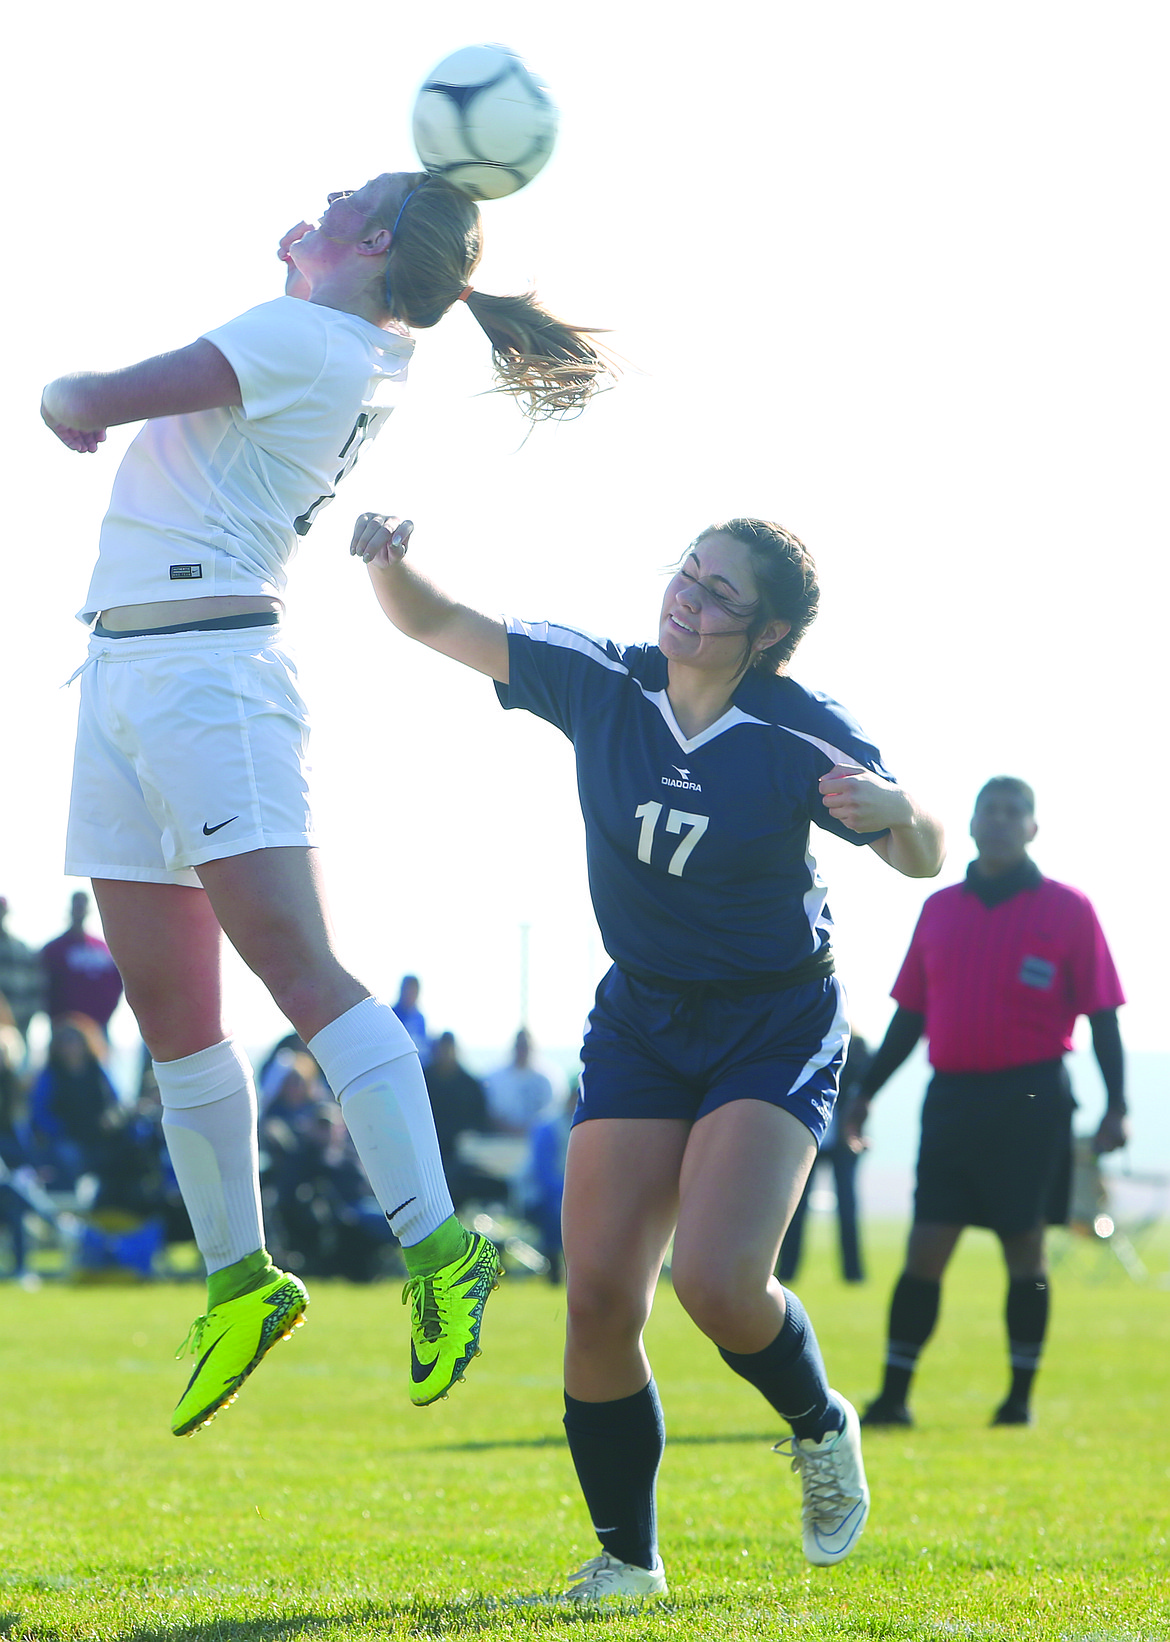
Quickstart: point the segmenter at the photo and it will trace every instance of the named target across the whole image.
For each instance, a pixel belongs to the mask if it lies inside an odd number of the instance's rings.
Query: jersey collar
[[[968,865],[963,887],[965,892],[973,894],[988,908],[993,908],[1006,902],[1022,891],[1036,887],[1042,880],[1042,875],[1030,857],[1026,857],[1017,867],[997,877],[986,877],[978,872],[976,861]]]

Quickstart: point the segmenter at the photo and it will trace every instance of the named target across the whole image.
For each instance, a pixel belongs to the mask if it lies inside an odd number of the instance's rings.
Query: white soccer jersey
[[[243,405],[148,420],[131,444],[118,470],[100,536],[99,555],[80,620],[89,623],[104,608],[181,598],[234,594],[281,596],[286,582],[285,568],[295,546],[356,460],[361,443],[377,434],[402,390],[414,345],[412,339],[329,307],[282,295],[203,335],[227,357],[239,380]]]

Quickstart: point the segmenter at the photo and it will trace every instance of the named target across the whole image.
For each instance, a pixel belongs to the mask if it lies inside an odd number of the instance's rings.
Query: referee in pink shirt
[[[978,852],[963,881],[927,898],[892,993],[898,1008],[844,1120],[846,1138],[859,1149],[871,1099],[926,1033],[933,1076],[924,1102],[914,1212],[905,1265],[891,1298],[884,1384],[861,1424],[911,1425],[907,1396],[917,1360],[938,1319],[942,1276],[965,1225],[987,1226],[1000,1237],[1009,1279],[1006,1312],[1011,1368],[1010,1390],[991,1420],[996,1425],[1031,1424],[1030,1396],[1046,1330],[1050,1298],[1044,1246],[1044,1225],[1067,1220],[1073,1100],[1064,1060],[1078,1015],[1088,1015],[1108,1105],[1092,1145],[1101,1154],[1126,1143],[1123,1059],[1117,1016],[1124,995],[1093,907],[1081,891],[1042,876],[1026,851],[1037,832],[1032,788],[1015,777],[989,780],[977,796],[970,831]]]

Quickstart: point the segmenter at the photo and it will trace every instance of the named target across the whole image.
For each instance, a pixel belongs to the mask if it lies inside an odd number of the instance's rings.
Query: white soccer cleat
[[[572,1582],[568,1590],[561,1594],[558,1601],[579,1603],[628,1601],[666,1594],[668,1589],[661,1558],[657,1559],[655,1567],[650,1569],[621,1561],[603,1551],[599,1556],[589,1560],[575,1573],[569,1576]]]
[[[803,1493],[802,1526],[803,1547],[806,1558],[815,1565],[828,1566],[842,1561],[854,1548],[864,1528],[869,1510],[870,1497],[862,1458],[859,1421],[855,1409],[844,1397],[833,1394],[845,1415],[845,1427],[815,1442],[792,1436],[775,1445],[774,1451],[791,1457],[791,1469],[801,1474]]]

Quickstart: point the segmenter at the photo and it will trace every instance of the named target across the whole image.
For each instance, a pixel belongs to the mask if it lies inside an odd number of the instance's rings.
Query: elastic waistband
[[[228,651],[251,652],[260,649],[279,648],[282,642],[280,626],[266,623],[261,627],[204,630],[200,628],[185,628],[179,631],[118,635],[103,635],[92,631],[88,644],[86,666],[96,662],[135,662],[152,659]]]
[[[690,1000],[697,1001],[710,997],[734,999],[783,990],[811,983],[834,974],[835,964],[831,949],[828,945],[787,971],[762,973],[747,977],[689,980],[652,974],[619,966],[624,974],[656,990]]]
[[[276,611],[243,613],[148,629],[130,630],[112,630],[105,627],[99,617],[92,631],[95,638],[118,640],[194,632],[216,632],[265,627],[279,625],[280,616]]]

